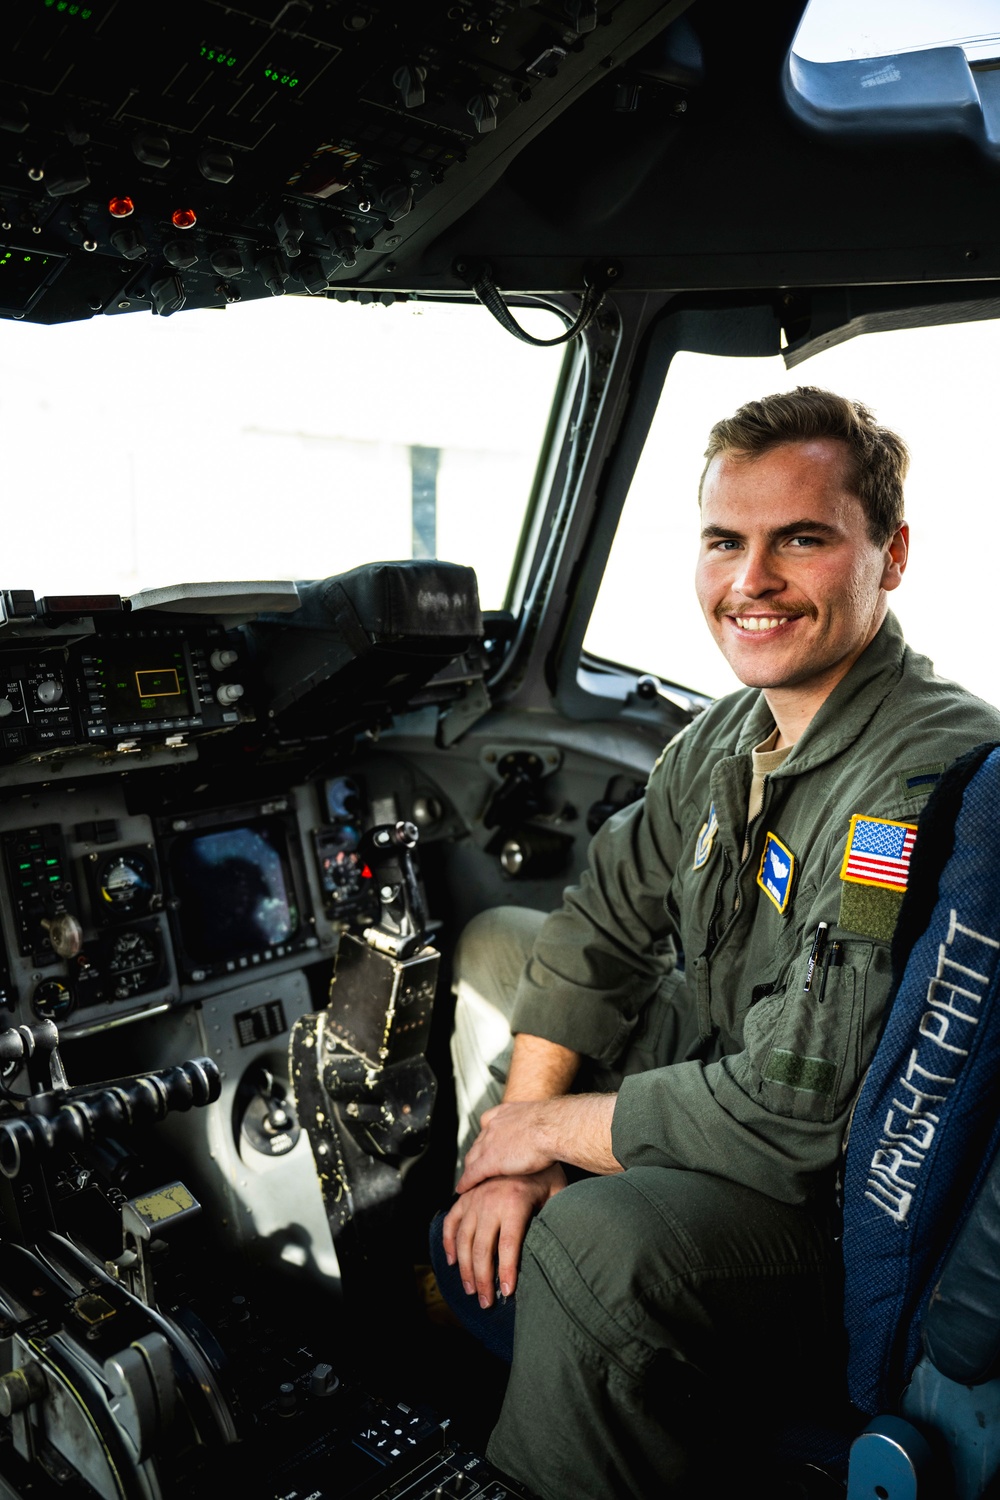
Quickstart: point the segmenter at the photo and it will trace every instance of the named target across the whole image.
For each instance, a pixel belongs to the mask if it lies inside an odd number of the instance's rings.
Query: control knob
[[[48,678],[39,683],[36,690],[36,695],[39,703],[45,706],[52,706],[57,704],[62,700],[64,689],[62,683],[53,678]]]
[[[14,711],[14,706],[9,697],[0,697],[0,718],[8,717]]]
[[[214,671],[220,672],[234,663],[238,660],[238,652],[230,648],[218,648],[210,654],[210,664]]]
[[[413,189],[410,184],[402,182],[394,182],[383,190],[381,196],[383,209],[389,219],[395,221],[400,219],[410,212],[413,206]]]
[[[236,683],[223,683],[217,688],[216,695],[218,702],[224,706],[230,705],[238,701],[244,694],[244,688],[242,684]]]

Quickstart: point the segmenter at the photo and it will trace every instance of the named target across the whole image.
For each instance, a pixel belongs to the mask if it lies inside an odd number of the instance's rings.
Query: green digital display
[[[268,67],[264,71],[264,76],[272,82],[285,87],[292,88],[296,87],[299,81],[298,77],[290,73]]]
[[[223,49],[202,45],[200,49],[200,56],[204,59],[222,66],[233,67],[238,59],[234,55]]]
[[[95,684],[103,694],[108,712],[114,723],[140,723],[146,719],[164,720],[189,716],[197,711],[191,693],[183,650],[129,641],[117,642],[108,640],[103,643],[101,655],[95,657],[92,668]]]
[[[81,5],[74,0],[43,0],[44,7],[52,10],[60,14],[85,20],[89,20],[93,13],[92,8]]]
[[[56,260],[48,255],[35,254],[18,247],[0,248],[0,307],[13,312],[21,312],[27,309],[49,279],[59,268]]]
[[[44,269],[48,262],[48,256],[34,256],[28,253],[12,250],[8,250],[0,254],[0,269],[10,264],[14,266],[35,265],[38,270]]]

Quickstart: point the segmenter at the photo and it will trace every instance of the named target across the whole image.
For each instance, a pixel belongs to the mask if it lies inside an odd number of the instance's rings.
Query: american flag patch
[[[841,880],[899,891],[906,891],[910,860],[916,836],[916,825],[903,823],[856,814],[852,816],[841,874]]]

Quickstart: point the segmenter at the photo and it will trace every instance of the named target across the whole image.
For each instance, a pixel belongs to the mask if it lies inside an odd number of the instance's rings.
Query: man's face
[[[786,443],[751,461],[729,454],[717,455],[706,473],[702,495],[702,541],[696,576],[697,595],[710,629],[731,667],[742,683],[814,703],[813,713],[875,635],[887,609],[886,591],[898,586],[905,566],[907,534],[905,525],[883,549],[871,542],[861,501],[844,486],[848,450],[836,439]]]

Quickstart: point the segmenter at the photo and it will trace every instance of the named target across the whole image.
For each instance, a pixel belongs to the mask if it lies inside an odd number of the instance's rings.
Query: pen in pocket
[[[807,964],[807,968],[803,990],[806,993],[810,992],[816,968],[822,961],[825,949],[829,923],[821,921],[817,927]]]
[[[843,962],[843,948],[840,942],[834,941],[828,948],[822,970],[819,991],[817,995],[817,1003],[823,1003],[829,969],[841,966]]]

